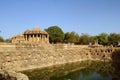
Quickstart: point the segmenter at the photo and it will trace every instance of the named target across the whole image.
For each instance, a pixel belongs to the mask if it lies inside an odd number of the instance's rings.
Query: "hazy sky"
[[[65,32],[69,32],[74,31],[78,33],[79,34],[83,33],[87,33],[91,35],[97,35],[102,32],[109,33],[115,32],[116,33],[120,33],[120,0],[0,0],[0,36],[4,37],[5,38],[9,38],[16,34],[20,34],[21,33],[27,29],[33,29],[34,26],[39,26],[41,30],[43,30],[51,26],[57,25],[58,26]]]

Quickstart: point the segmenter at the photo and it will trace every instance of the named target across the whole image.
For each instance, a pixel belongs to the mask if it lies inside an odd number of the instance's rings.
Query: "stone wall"
[[[90,60],[97,60],[106,61],[111,60],[112,62],[113,58],[115,62],[115,60],[114,56],[112,56],[114,52],[115,55],[115,52],[120,53],[120,49],[118,48],[103,47],[99,48],[94,48],[86,47],[82,48],[78,46],[78,47],[65,48],[61,48],[59,47],[55,48],[51,45],[43,45],[45,46],[38,44],[13,44],[9,43],[9,44],[4,43],[0,43],[0,69],[3,70],[21,71],[30,69],[46,67],[50,66],[55,65],[73,62],[79,61]]]

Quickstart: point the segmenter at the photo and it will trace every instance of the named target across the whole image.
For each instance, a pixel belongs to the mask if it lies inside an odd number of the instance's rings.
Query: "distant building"
[[[12,37],[12,43],[43,43],[48,44],[49,42],[49,36],[47,32],[46,31],[42,31],[38,28],[40,27],[34,27],[34,29],[32,30],[27,30],[23,32],[25,33],[17,35]]]

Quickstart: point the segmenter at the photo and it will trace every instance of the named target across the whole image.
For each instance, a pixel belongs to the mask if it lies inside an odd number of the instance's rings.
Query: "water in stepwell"
[[[120,80],[120,63],[118,64],[119,63],[106,62],[90,61],[85,61],[83,62],[69,63],[62,65],[58,65],[50,67],[46,68],[48,67],[41,69],[37,69],[21,72],[23,73],[27,75],[28,75],[29,79],[32,80]]]

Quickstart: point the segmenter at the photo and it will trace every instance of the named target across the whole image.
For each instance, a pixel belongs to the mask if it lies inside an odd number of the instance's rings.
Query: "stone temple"
[[[48,44],[49,42],[49,36],[47,32],[46,31],[42,31],[38,28],[40,27],[34,27],[33,30],[27,30],[22,33],[24,34],[19,34],[15,36],[12,37],[12,43],[37,43]]]

